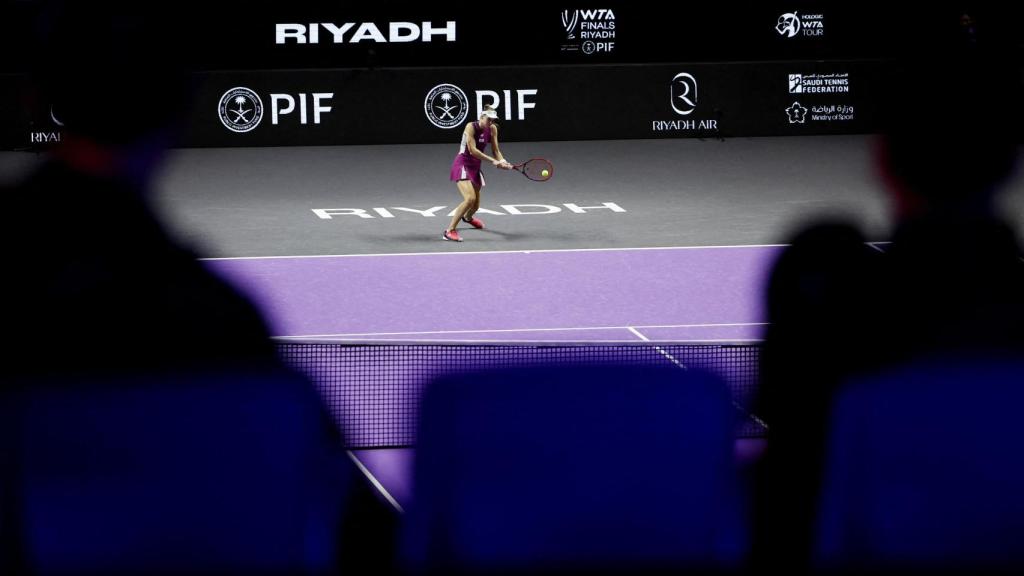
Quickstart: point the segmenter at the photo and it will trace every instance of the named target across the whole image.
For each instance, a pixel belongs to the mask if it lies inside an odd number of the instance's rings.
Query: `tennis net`
[[[426,385],[438,377],[489,369],[544,365],[678,366],[680,370],[703,369],[722,377],[741,416],[737,431],[738,437],[757,437],[765,435],[766,427],[751,411],[758,374],[760,347],[757,343],[732,344],[712,343],[488,343],[378,342],[366,343],[278,340],[277,347],[285,362],[311,379],[319,389],[332,413],[342,424],[348,446],[352,448],[373,448],[415,445],[419,401]]]

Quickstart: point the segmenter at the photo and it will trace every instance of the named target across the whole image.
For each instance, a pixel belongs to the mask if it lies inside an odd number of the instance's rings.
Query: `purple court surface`
[[[547,342],[662,341],[742,341],[759,339],[764,320],[761,298],[763,281],[782,247],[775,246],[710,247],[576,250],[214,259],[204,261],[209,268],[249,295],[266,314],[274,334],[282,338],[352,341],[543,341]],[[413,449],[357,450],[351,456],[386,501],[400,510],[409,504]],[[749,460],[763,447],[763,439],[738,439],[737,456],[740,461]]]
[[[276,337],[328,340],[561,341],[584,342],[613,341],[742,341],[759,339],[763,323],[761,285],[781,247],[773,246],[569,250],[217,259],[205,260],[208,267],[250,296],[267,316]]]

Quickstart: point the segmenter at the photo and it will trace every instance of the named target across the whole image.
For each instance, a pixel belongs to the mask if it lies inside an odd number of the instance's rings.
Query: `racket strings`
[[[552,175],[553,169],[552,165],[548,162],[544,160],[535,160],[537,159],[526,162],[523,166],[523,173],[531,179],[540,181],[549,179]]]

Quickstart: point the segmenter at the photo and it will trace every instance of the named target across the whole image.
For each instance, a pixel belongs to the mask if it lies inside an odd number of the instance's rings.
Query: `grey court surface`
[[[159,202],[181,235],[208,257],[274,256],[637,247],[775,243],[784,240],[786,229],[805,217],[828,212],[846,214],[879,230],[885,226],[885,207],[871,173],[869,138],[733,139],[728,141],[663,140],[533,143],[505,143],[503,152],[514,162],[537,156],[548,158],[555,164],[555,176],[547,183],[532,182],[517,173],[485,168],[487,183],[481,197],[487,231],[467,231],[461,246],[440,240],[449,212],[462,200],[447,176],[457,145],[419,145],[312,148],[215,149],[182,150],[175,154],[162,180]]]
[[[454,133],[452,145],[188,149],[173,151],[158,180],[154,200],[176,234],[205,257],[235,257],[684,246],[771,244],[784,242],[795,226],[818,217],[838,214],[862,225],[871,240],[884,240],[887,233],[887,207],[873,165],[873,136],[840,136],[706,140],[638,140],[567,142],[506,142],[502,149],[512,162],[543,156],[555,164],[555,176],[547,183],[533,183],[517,173],[484,168],[488,184],[482,193],[486,231],[465,231],[466,242],[456,245],[439,237],[460,197],[447,176],[457,145]],[[0,153],[0,175],[10,179],[37,159],[33,154]],[[1020,177],[1007,197],[1010,219],[1024,224]]]

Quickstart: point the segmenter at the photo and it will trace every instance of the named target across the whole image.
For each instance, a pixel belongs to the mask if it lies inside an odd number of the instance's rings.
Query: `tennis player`
[[[478,121],[467,124],[463,132],[459,151],[454,160],[451,170],[451,180],[455,182],[458,190],[463,198],[463,202],[456,208],[449,226],[443,233],[443,239],[458,242],[463,241],[456,229],[460,219],[477,229],[484,229],[484,223],[473,216],[480,206],[480,192],[485,183],[481,168],[482,161],[487,160],[500,169],[511,169],[512,165],[503,158],[498,139],[498,127],[494,120],[498,117],[493,107],[487,105],[483,110]],[[493,148],[494,157],[488,155],[485,151],[489,143]]]

